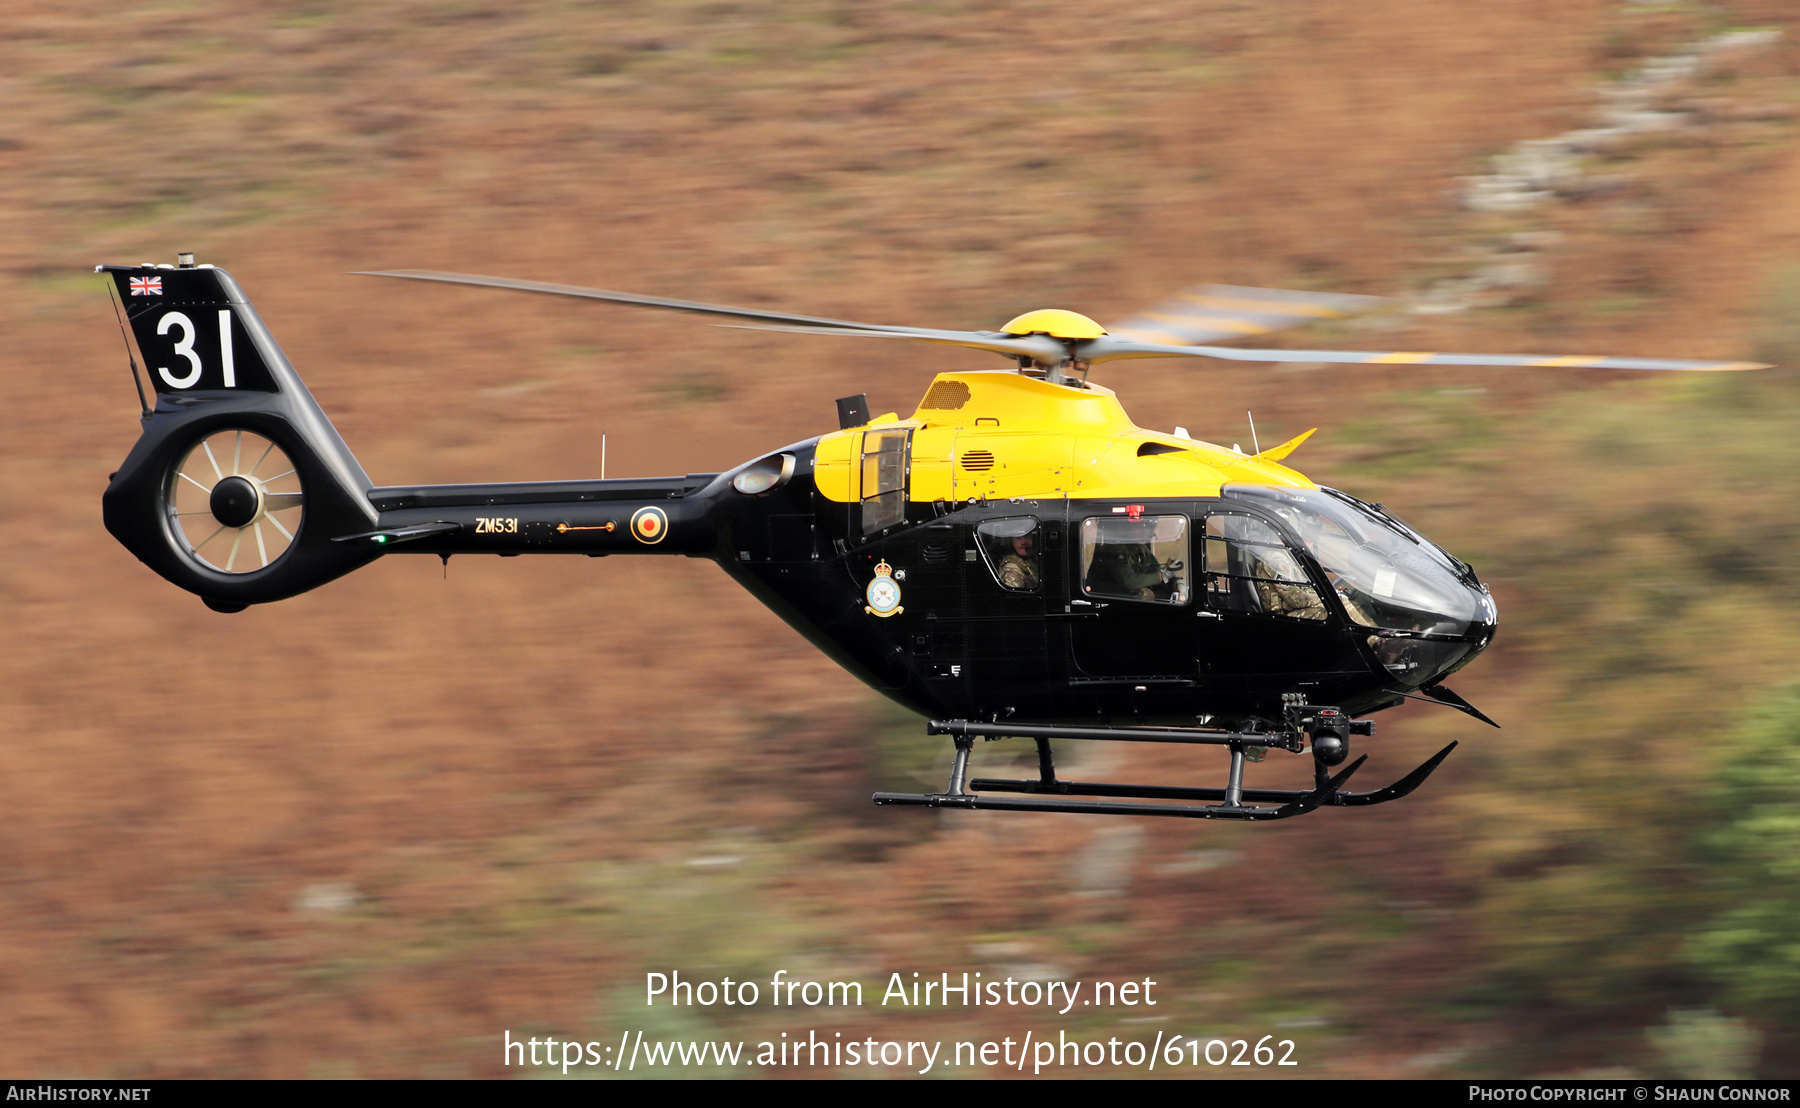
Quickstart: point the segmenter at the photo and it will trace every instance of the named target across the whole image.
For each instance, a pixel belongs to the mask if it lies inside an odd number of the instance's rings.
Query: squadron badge
[[[901,595],[900,585],[894,580],[892,568],[883,560],[874,567],[874,576],[865,590],[867,605],[864,611],[878,617],[888,617],[905,611],[900,605]]]

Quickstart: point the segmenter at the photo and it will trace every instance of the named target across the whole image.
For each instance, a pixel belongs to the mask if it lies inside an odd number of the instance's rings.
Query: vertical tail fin
[[[119,541],[163,577],[225,611],[293,595],[355,569],[375,555],[332,538],[370,529],[378,518],[366,495],[372,483],[301,380],[234,279],[223,269],[193,265],[185,255],[183,266],[98,266],[114,283],[157,402],[143,420],[143,434],[113,479],[103,500],[106,526]]]

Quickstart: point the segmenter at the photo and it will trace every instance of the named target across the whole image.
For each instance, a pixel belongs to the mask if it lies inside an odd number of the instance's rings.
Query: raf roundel
[[[637,510],[631,518],[631,532],[638,541],[648,545],[654,545],[662,541],[668,529],[668,522],[666,514],[660,507],[647,506]]]

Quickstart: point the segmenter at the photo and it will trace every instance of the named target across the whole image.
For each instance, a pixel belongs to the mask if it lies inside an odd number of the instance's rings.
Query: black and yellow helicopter
[[[912,416],[869,415],[865,396],[838,400],[839,430],[772,451],[730,471],[665,478],[376,487],[337,433],[231,275],[182,253],[177,265],[97,266],[111,277],[156,399],[150,404],[137,373],[143,432],[103,496],[106,528],[146,565],[222,613],[297,595],[388,554],[674,554],[711,559],[818,648],[872,687],[929,719],[928,732],[953,738],[954,762],[943,794],[876,793],[877,804],[1264,820],[1398,799],[1416,789],[1456,744],[1379,791],[1343,791],[1366,755],[1344,768],[1352,736],[1374,733],[1364,715],[1420,698],[1493,722],[1441,683],[1490,644],[1498,613],[1474,571],[1380,506],[1316,484],[1281,463],[1307,436],[1250,454],[1135,426],[1112,391],[1086,381],[1091,366],[1124,358],[1191,357],[1256,362],[1736,370],[1756,365],[1672,360],[1250,349],[1205,344],[1373,308],[1378,298],[1204,286],[1110,329],[1069,310],[1030,311],[992,332],[886,326],[519,280],[424,271],[375,274],[590,299],[732,318],[746,328],[952,344],[1008,357],[1015,369],[938,374]],[[1071,782],[1055,776],[1052,741],[1116,740],[1225,746],[1230,760],[1224,788]],[[1035,739],[1040,775],[1023,781],[967,778],[974,739]],[[1313,755],[1316,785],[1309,791],[1246,788],[1243,767],[1273,748]]]

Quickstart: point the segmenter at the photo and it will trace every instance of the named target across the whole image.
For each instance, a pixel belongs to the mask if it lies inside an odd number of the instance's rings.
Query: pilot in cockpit
[[[1281,584],[1261,579],[1277,576],[1257,557],[1252,573],[1257,579],[1256,588],[1265,610],[1271,613],[1312,620],[1326,620],[1328,615],[1322,600],[1309,585]],[[1320,558],[1319,533],[1316,527],[1300,528],[1303,542],[1308,552],[1321,563],[1327,578],[1352,621],[1367,626],[1374,626],[1373,622],[1352,597],[1343,577]]]

